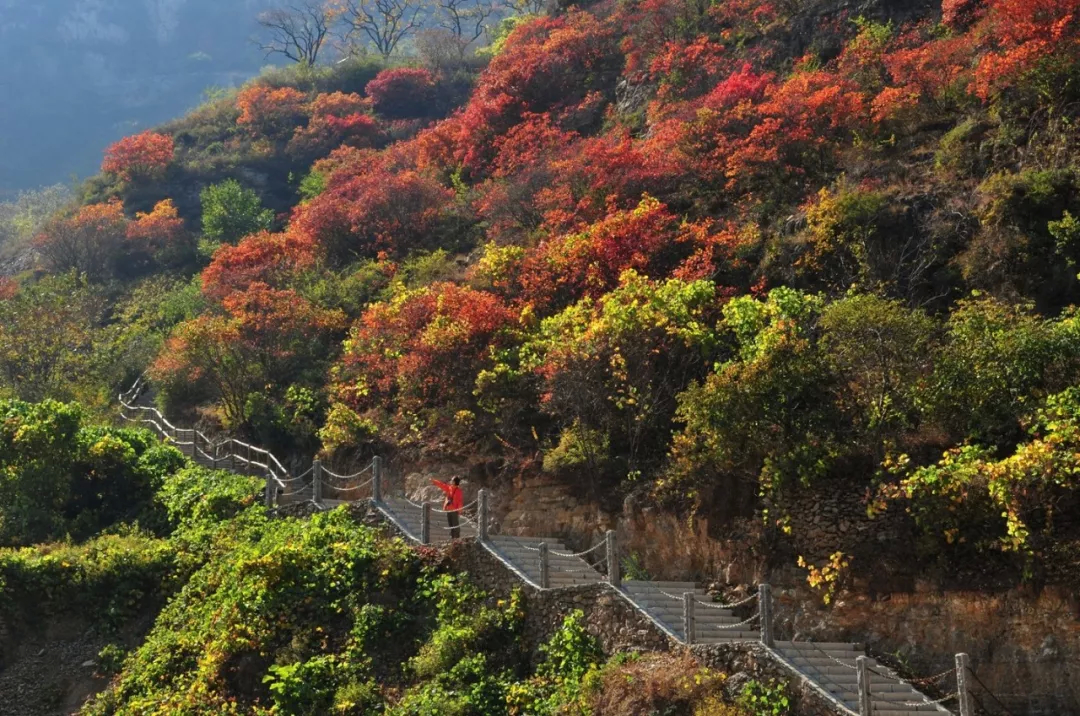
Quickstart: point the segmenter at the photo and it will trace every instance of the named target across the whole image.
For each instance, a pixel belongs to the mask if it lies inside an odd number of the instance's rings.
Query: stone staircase
[[[541,562],[539,548],[540,543],[546,544],[548,548],[548,588],[571,587],[599,583],[605,581],[605,577],[583,558],[575,556],[565,556],[571,553],[560,540],[553,538],[533,538],[498,535],[490,538],[486,546],[512,568],[519,576],[523,576],[536,587],[541,585]]]
[[[619,594],[670,636],[689,645],[706,645],[762,642],[757,594],[731,605],[716,604],[705,591],[692,582],[626,580],[615,589]],[[491,535],[481,544],[522,580],[537,588],[557,589],[605,583],[609,579],[596,567],[603,566],[606,556],[601,550],[598,566],[582,557],[599,549],[600,544],[584,553],[571,553],[558,538]],[[856,716],[860,713],[857,658],[865,654],[862,645],[847,643],[775,642],[772,646],[773,654],[842,712]],[[873,659],[864,661],[871,689],[870,703],[872,716],[908,716],[921,713],[952,713],[930,700]],[[422,509],[403,497],[386,497],[376,506],[410,540],[421,542]],[[443,514],[431,510],[428,544],[444,544],[450,541]],[[477,527],[462,520],[462,538],[476,538]],[[692,635],[687,636],[687,599],[692,600]],[[546,575],[543,573],[541,553],[546,548]]]
[[[556,538],[489,535],[479,543],[519,578],[537,588],[558,589],[606,583],[670,637],[689,646],[754,642],[762,643],[773,656],[834,706],[836,711],[851,716],[908,716],[925,713],[953,713],[926,697],[887,668],[866,657],[859,644],[773,641],[771,634],[771,603],[767,585],[762,585],[760,594],[730,605],[715,604],[705,591],[692,582],[612,580],[599,569],[619,568],[613,532],[606,541],[580,553],[572,553]],[[231,439],[216,444],[195,430],[177,428],[152,406],[142,378],[120,398],[122,417],[152,429],[202,466],[268,477],[267,506],[312,502],[323,510],[358,501],[371,501],[374,507],[410,541],[435,545],[449,544],[451,537],[445,514],[433,504],[428,507],[427,535],[424,531],[424,507],[403,497],[381,495],[380,458],[374,458],[371,468],[375,477],[363,482],[365,470],[348,476],[324,472],[318,461],[305,473],[293,477],[269,451]],[[478,539],[478,525],[487,521],[487,494],[481,490],[478,512],[465,508],[460,523],[460,539]],[[956,671],[963,715],[973,714],[962,677],[969,669],[966,655],[958,655]],[[590,555],[595,564],[583,558]]]
[[[861,644],[845,643],[796,642],[775,641],[772,648],[791,667],[854,713],[859,714],[858,668],[856,659],[866,654]],[[922,713],[948,714],[953,712],[928,699],[911,685],[871,658],[867,658],[870,691],[871,713],[877,716],[909,716]]]
[[[377,506],[405,536],[415,542],[421,542],[422,526],[422,508],[403,497],[384,496]],[[433,504],[430,512],[429,535],[428,544],[437,545],[449,543],[451,538],[446,516]],[[477,528],[467,520],[467,513],[460,520],[460,539],[471,539],[477,537]]]
[[[712,598],[702,589],[692,582],[623,581],[622,588],[624,595],[637,607],[665,629],[684,642],[694,644],[715,644],[751,641],[760,641],[760,631],[753,625],[755,621],[736,616],[733,609],[714,604]],[[684,612],[684,593],[692,593],[695,601],[692,639],[687,639]],[[756,608],[755,604],[750,606],[750,615]]]

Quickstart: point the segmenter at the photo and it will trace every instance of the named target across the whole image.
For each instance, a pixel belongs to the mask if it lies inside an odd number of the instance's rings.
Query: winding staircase
[[[478,499],[461,511],[460,539],[474,539],[523,582],[537,589],[570,589],[604,583],[675,641],[690,646],[757,642],[838,712],[850,716],[907,716],[920,713],[953,713],[941,704],[955,700],[961,716],[974,716],[965,679],[970,670],[965,654],[957,655],[957,668],[933,678],[941,681],[955,674],[958,691],[934,701],[866,654],[862,645],[851,643],[792,642],[776,640],[772,631],[772,600],[769,586],[730,604],[720,604],[693,582],[621,580],[618,550],[613,531],[590,549],[574,553],[556,537],[529,537],[491,533],[487,491],[481,490]],[[151,429],[203,466],[266,477],[264,496],[267,507],[310,502],[320,510],[366,500],[407,539],[418,544],[442,546],[453,539],[443,511],[428,502],[416,502],[403,495],[388,495],[379,457],[361,471],[346,476],[332,472],[316,461],[304,471],[288,470],[270,451],[230,438],[215,441],[197,430],[174,427],[148,400],[142,379],[120,398],[122,417]]]

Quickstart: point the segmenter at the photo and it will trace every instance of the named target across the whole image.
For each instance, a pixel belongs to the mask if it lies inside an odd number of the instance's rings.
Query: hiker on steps
[[[445,498],[443,509],[446,510],[451,539],[460,539],[459,514],[463,506],[463,493],[460,487],[460,477],[453,477],[450,484],[433,479],[432,483],[444,492]]]

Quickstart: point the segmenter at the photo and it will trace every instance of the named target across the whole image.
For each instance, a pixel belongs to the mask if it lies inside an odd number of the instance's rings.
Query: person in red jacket
[[[445,498],[443,509],[446,510],[451,539],[460,539],[459,514],[463,507],[463,492],[460,487],[460,477],[453,477],[450,484],[433,479],[432,483],[444,492]]]

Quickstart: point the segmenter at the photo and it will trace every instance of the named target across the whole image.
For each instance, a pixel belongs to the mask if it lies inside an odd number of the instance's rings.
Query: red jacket
[[[446,496],[446,501],[443,509],[450,511],[460,511],[463,506],[463,493],[460,487],[452,484],[448,484],[437,480],[432,480],[433,484],[440,488]]]

